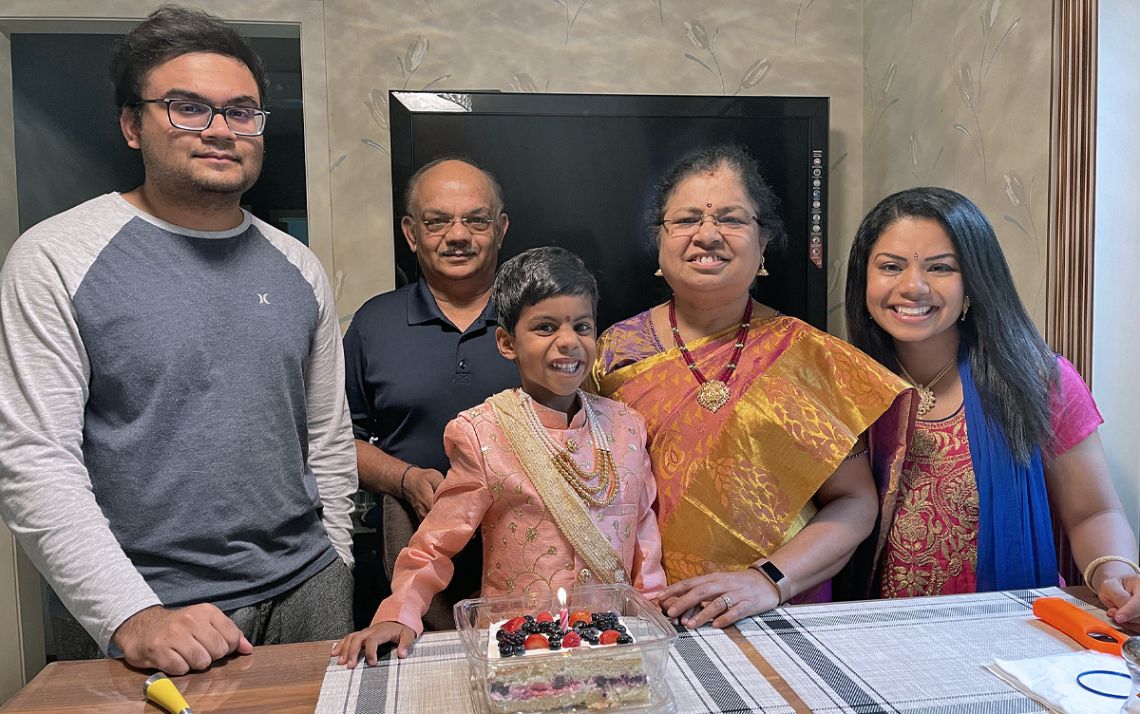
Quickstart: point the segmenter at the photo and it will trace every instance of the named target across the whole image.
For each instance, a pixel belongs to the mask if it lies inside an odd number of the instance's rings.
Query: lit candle
[[[560,621],[561,629],[564,633],[568,628],[568,613],[566,592],[565,589],[560,587],[557,592],[557,596],[560,610]]]

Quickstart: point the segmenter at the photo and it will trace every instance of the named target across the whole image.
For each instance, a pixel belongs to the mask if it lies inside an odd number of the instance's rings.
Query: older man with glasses
[[[380,549],[386,577],[390,579],[395,559],[433,503],[434,494],[449,466],[443,447],[443,427],[459,412],[481,403],[488,396],[520,383],[515,365],[500,356],[495,343],[496,316],[490,297],[499,252],[509,224],[500,189],[492,176],[466,160],[442,158],[423,166],[411,177],[406,193],[402,231],[421,271],[418,281],[371,299],[358,310],[345,336],[347,390],[357,448],[357,460],[361,486],[381,496]],[[426,629],[454,628],[451,605],[479,589],[482,566],[477,542],[457,556],[455,577],[424,617]],[[382,584],[367,602],[358,602],[358,609],[370,618],[386,589]]]
[[[49,602],[59,658],[121,654],[132,665],[181,674],[258,644],[337,638],[351,629],[351,499],[357,488],[352,437],[344,392],[341,342],[331,288],[317,259],[305,246],[244,211],[238,202],[260,174],[267,111],[262,108],[266,83],[260,61],[245,41],[219,19],[201,12],[165,5],[130,32],[116,48],[112,64],[122,135],[142,156],[146,180],[135,191],[102,195],[33,227],[13,245],[0,279],[0,502],[2,515],[58,596]]]

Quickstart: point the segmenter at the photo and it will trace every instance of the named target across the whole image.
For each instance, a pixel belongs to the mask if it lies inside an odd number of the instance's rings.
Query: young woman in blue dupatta
[[[888,196],[865,217],[854,240],[848,266],[846,305],[848,332],[852,343],[918,387],[920,397],[918,420],[898,484],[880,484],[887,527],[876,539],[875,590],[884,597],[893,597],[1056,586],[1059,580],[1050,513],[1055,510],[1088,582],[1117,621],[1140,621],[1140,568],[1136,564],[1137,544],[1112,485],[1096,427],[1103,421],[1085,384],[1070,363],[1047,347],[1020,301],[992,225],[968,198],[944,188],[916,188]]]

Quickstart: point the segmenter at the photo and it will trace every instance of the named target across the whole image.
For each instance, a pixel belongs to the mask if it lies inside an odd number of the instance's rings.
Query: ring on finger
[[[723,602],[726,610],[730,609],[733,603],[732,599],[727,594],[723,594],[719,597]]]

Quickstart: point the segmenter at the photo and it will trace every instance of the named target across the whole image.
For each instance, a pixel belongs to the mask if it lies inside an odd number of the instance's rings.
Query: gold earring
[[[760,265],[757,274],[758,277],[765,277],[769,276],[769,272],[765,269],[765,259],[764,255],[761,255]]]
[[[968,295],[964,296],[962,312],[961,311],[960,321],[965,322],[969,310],[971,305],[971,300]]]
[[[656,277],[663,277],[663,273],[659,267],[654,273],[653,275]]]

